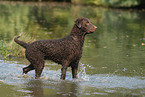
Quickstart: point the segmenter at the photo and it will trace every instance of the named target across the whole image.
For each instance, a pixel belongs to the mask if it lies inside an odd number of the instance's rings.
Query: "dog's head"
[[[78,18],[75,22],[75,23],[79,29],[80,29],[84,32],[87,32],[88,34],[91,33],[95,32],[95,31],[97,28],[95,25],[91,24],[90,20],[88,18],[80,17],[82,18]]]

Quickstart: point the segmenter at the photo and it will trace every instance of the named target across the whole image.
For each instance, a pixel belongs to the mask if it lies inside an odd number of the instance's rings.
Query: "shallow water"
[[[89,97],[100,97],[104,96],[113,97],[145,97],[145,46],[144,47],[145,39],[145,14],[143,11],[131,10],[119,10],[107,9],[98,7],[88,6],[81,6],[62,3],[63,4],[53,3],[10,3],[2,2],[0,5],[0,51],[0,89],[1,93],[0,94],[1,97],[8,97],[6,96],[15,97],[19,96],[38,97]],[[45,39],[54,39],[63,37],[69,34],[74,23],[74,20],[79,17],[88,17],[92,22],[92,23],[98,27],[97,31],[94,33],[86,36],[83,51],[83,55],[79,65],[78,79],[72,79],[71,74],[71,69],[69,68],[67,72],[66,80],[64,81],[60,80],[60,70],[61,66],[56,64],[52,62],[46,61],[44,69],[40,80],[35,80],[34,78],[35,72],[33,71],[29,72],[28,75],[22,75],[22,68],[30,63],[24,58],[6,58],[1,57],[4,53],[6,44],[3,43],[5,42],[8,44],[12,42],[13,37],[23,31],[27,35],[23,37],[26,37],[25,41],[29,41],[29,39],[34,38],[34,40]]]
[[[118,76],[114,74],[96,74],[92,75],[86,74],[85,70],[86,65],[81,63],[80,64],[80,68],[78,76],[80,78],[76,79],[72,79],[71,76],[71,72],[69,71],[67,72],[67,76],[65,81],[63,81],[59,79],[60,75],[60,69],[56,70],[52,70],[48,67],[52,67],[52,66],[57,68],[58,66],[48,62],[43,72],[42,76],[40,80],[35,80],[34,77],[34,71],[31,72],[27,75],[22,75],[22,67],[26,66],[22,64],[21,63],[16,61],[12,61],[0,60],[0,70],[1,72],[0,77],[1,91],[4,93],[0,95],[3,96],[12,96],[10,97],[17,96],[30,96],[43,97],[47,96],[47,97],[51,96],[60,97],[58,96],[64,97],[69,96],[74,97],[99,96],[115,96],[120,97],[125,96],[141,96],[141,97],[145,95],[145,77],[136,76],[132,77],[124,76]],[[7,91],[9,92],[7,94],[6,90]]]

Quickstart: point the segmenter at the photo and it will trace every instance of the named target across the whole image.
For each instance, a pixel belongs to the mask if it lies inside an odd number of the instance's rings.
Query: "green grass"
[[[12,55],[12,52],[9,48],[8,42],[7,44],[5,41],[0,41],[0,55],[1,53],[2,57],[5,57],[9,55]]]

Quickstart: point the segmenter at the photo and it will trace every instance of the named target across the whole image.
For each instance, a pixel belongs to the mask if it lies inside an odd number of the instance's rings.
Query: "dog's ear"
[[[82,24],[81,26],[81,21],[77,19],[75,22],[75,24],[79,27],[77,28],[81,28]]]

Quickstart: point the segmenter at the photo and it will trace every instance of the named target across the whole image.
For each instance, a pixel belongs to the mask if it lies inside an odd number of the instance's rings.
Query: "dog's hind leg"
[[[29,71],[34,70],[34,68],[33,64],[30,64],[30,65],[24,68],[23,69],[23,74],[27,74]]]
[[[29,61],[31,64],[33,64],[33,68],[31,68],[31,69],[35,69],[35,77],[36,79],[39,79],[39,77],[41,76],[42,71],[44,67],[44,56],[43,53],[39,51],[33,51],[31,49],[26,50],[26,57]],[[31,67],[32,65],[30,65],[26,69],[30,66]],[[29,68],[30,69],[30,68]],[[25,69],[24,70],[25,70]]]
[[[43,70],[44,66],[44,61],[42,59],[41,63],[39,60],[39,63],[36,63],[34,69],[35,67],[35,79],[39,79]]]

